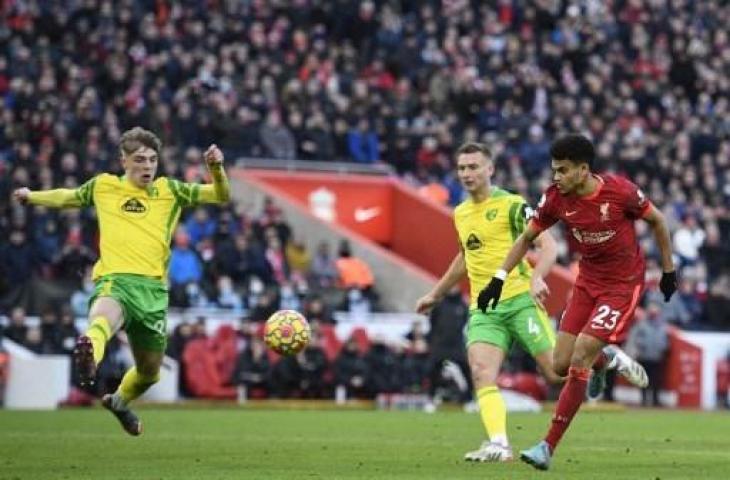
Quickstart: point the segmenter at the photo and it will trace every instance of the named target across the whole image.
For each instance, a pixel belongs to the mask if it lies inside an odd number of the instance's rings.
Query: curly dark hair
[[[569,134],[558,139],[552,143],[550,150],[551,159],[560,160],[568,160],[575,164],[586,163],[592,169],[595,157],[595,152],[593,144],[586,136],[579,134]]]

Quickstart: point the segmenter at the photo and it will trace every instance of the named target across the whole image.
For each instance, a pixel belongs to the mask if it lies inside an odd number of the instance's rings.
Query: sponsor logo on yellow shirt
[[[139,218],[143,218],[148,214],[149,210],[149,205],[147,200],[142,198],[132,197],[124,197],[119,208],[124,215]]]
[[[469,250],[476,250],[480,248],[481,248],[482,244],[481,240],[473,233],[471,233],[468,238],[466,244],[466,248]]]

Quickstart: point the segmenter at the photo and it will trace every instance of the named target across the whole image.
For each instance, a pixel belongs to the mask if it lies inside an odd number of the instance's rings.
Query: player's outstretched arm
[[[14,190],[13,195],[14,199],[22,204],[28,204],[44,206],[54,208],[78,208],[82,206],[81,198],[77,194],[77,190],[73,189],[55,189],[43,191],[33,191],[24,187]]]
[[[533,241],[539,250],[537,260],[533,272],[531,280],[531,294],[535,300],[542,304],[550,293],[547,285],[544,279],[547,275],[557,259],[557,244],[553,236],[548,231],[544,231]]]
[[[663,273],[660,282],[660,289],[664,295],[666,303],[668,302],[673,294],[677,289],[677,277],[673,260],[672,255],[670,234],[663,215],[656,207],[652,205],[643,217],[650,226],[660,251],[662,268]]]
[[[464,278],[467,272],[464,258],[463,251],[459,251],[452,261],[449,267],[431,291],[418,300],[416,306],[416,311],[421,314],[425,314],[429,312],[437,302],[441,300],[451,288]]]
[[[501,269],[497,271],[490,281],[490,283],[482,289],[479,295],[477,304],[479,309],[484,312],[491,305],[492,310],[496,308],[500,298],[504,282],[509,272],[523,259],[532,243],[540,232],[530,223],[514,243],[502,265]]]
[[[200,201],[207,203],[225,203],[229,201],[230,197],[230,187],[223,165],[224,157],[222,152],[214,143],[204,152],[204,159],[213,181],[211,185],[203,185],[200,190]]]

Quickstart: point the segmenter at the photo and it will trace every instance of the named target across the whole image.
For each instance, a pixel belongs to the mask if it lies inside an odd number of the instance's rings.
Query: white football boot
[[[607,352],[613,354],[613,358],[609,364],[609,368],[615,367],[618,373],[631,383],[640,388],[646,388],[649,383],[647,374],[643,366],[633,359],[620,348],[615,345],[609,345],[603,350]]]
[[[464,457],[465,461],[486,462],[508,462],[513,460],[513,455],[512,450],[509,446],[505,446],[485,440],[481,445],[479,449],[466,453]]]

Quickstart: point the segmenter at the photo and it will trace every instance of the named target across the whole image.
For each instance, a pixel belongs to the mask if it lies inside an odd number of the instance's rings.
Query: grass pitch
[[[614,480],[623,479],[730,479],[730,414],[665,411],[586,412],[578,415],[560,447],[549,472],[540,472],[518,461],[508,464],[473,464],[462,461],[463,453],[476,447],[482,439],[482,428],[477,415],[452,412],[430,415],[422,413],[360,411],[277,411],[236,408],[220,409],[163,409],[143,408],[138,411],[145,424],[145,434],[138,438],[128,437],[110,414],[101,409],[24,412],[0,411],[0,480],[90,479],[159,480],[207,479],[470,479],[474,478],[523,479],[537,478]],[[530,446],[542,437],[551,416],[544,414],[513,414],[508,418],[511,440],[516,450]]]

